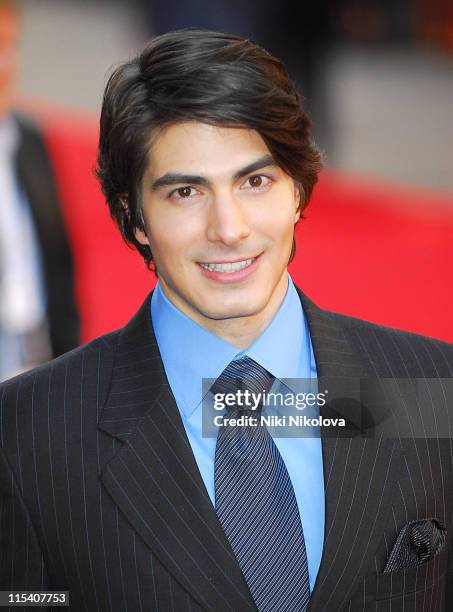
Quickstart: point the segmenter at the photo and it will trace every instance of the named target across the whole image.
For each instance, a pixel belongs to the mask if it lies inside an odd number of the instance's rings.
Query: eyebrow
[[[152,182],[151,189],[154,191],[161,189],[163,187],[187,183],[204,186],[208,186],[210,182],[207,178],[200,175],[192,175],[180,173],[167,173]],[[275,166],[277,165],[272,155],[266,154],[255,161],[240,169],[234,173],[233,180],[235,181],[251,173],[269,166]]]

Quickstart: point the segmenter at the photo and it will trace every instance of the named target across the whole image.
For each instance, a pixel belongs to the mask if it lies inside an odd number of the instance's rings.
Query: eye
[[[188,199],[200,193],[194,187],[188,186],[184,186],[176,189],[169,193],[169,198],[176,200]]]
[[[256,191],[260,191],[265,189],[269,187],[272,181],[269,176],[261,175],[253,175],[248,178],[245,182],[242,187],[244,189],[250,189]]]

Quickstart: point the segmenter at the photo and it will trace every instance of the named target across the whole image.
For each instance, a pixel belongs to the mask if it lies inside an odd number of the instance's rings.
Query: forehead
[[[231,175],[240,168],[269,153],[269,149],[258,132],[250,129],[213,126],[198,122],[181,122],[165,127],[156,134],[152,141],[148,156],[148,163],[147,174],[156,177],[168,172],[194,173],[205,176]]]

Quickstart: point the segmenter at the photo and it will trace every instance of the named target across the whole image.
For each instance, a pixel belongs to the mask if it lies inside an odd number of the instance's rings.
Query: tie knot
[[[232,361],[219,376],[211,388],[213,394],[221,393],[228,394],[248,391],[256,396],[260,393],[260,408],[265,395],[271,388],[274,378],[266,369],[249,357],[245,356],[237,360]],[[231,406],[232,411],[238,408],[236,406]],[[247,410],[248,406],[243,404],[243,409]]]

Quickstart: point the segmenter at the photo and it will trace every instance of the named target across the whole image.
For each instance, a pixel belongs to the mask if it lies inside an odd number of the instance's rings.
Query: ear
[[[134,231],[134,235],[137,241],[143,245],[148,245],[149,247],[149,241],[146,234],[144,230],[137,227]]]
[[[146,233],[143,229],[136,228],[134,231],[134,235],[137,241],[144,245],[149,245],[149,242]],[[130,214],[129,209],[128,198],[127,194],[121,194],[119,197],[122,207],[129,220],[130,218]]]

